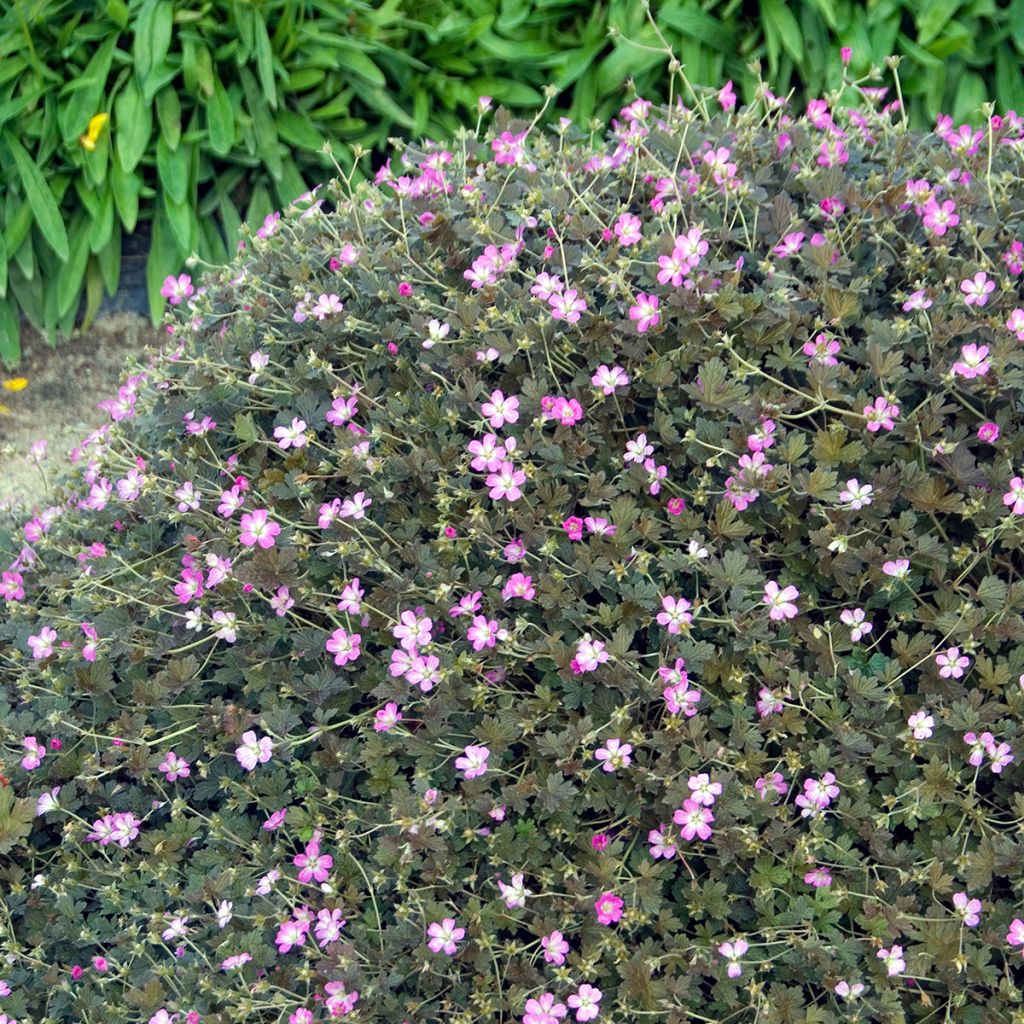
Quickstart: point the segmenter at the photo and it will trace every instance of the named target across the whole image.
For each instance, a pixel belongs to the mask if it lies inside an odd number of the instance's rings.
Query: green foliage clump
[[[163,311],[162,281],[191,254],[219,263],[235,250],[240,222],[257,223],[322,181],[330,166],[324,149],[360,180],[349,153],[362,147],[383,155],[389,137],[445,139],[475,113],[480,95],[514,109],[537,109],[549,82],[562,92],[547,119],[568,116],[579,124],[610,117],[621,104],[623,84],[632,79],[641,94],[662,102],[669,46],[682,56],[690,81],[706,85],[732,79],[744,100],[754,101],[761,60],[781,94],[794,89],[801,104],[839,87],[838,48],[851,47],[853,72],[866,80],[881,69],[892,52],[902,53],[903,95],[914,127],[930,126],[944,110],[961,122],[992,96],[1000,110],[1024,109],[1022,4],[888,1],[867,5],[850,0],[761,0],[757,3],[670,0],[648,6],[635,0],[447,0],[387,3],[214,0],[197,7],[177,0],[18,0],[0,13],[0,178],[6,198],[0,205],[0,360],[10,367],[19,362],[19,312],[53,339],[74,329],[85,295],[85,324],[119,285],[123,234],[146,232],[148,301],[156,323]]]
[[[461,131],[453,145],[402,149],[371,183],[346,174],[274,223],[198,290],[179,278],[168,348],[132,373],[108,408],[114,422],[87,439],[53,506],[6,530],[0,657],[0,826],[8,1014],[17,1019],[104,1024],[350,1019],[422,1022],[614,1020],[805,1022],[1006,1021],[1020,1014],[1024,691],[1024,494],[1021,119],[913,134],[875,93],[853,90],[861,105],[791,111],[762,85],[758,103],[735,110],[726,92],[663,107],[633,100],[601,141],[565,121],[547,129],[499,110],[487,133]]]

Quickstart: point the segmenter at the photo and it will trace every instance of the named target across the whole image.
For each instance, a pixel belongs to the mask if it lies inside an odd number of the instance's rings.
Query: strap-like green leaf
[[[67,232],[56,201],[40,170],[18,140],[5,131],[4,139],[15,161],[26,197],[31,206],[33,216],[43,236],[56,255],[62,260],[68,260],[70,252]]]

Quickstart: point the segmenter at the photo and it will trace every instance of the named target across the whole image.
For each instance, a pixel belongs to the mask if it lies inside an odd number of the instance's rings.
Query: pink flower
[[[291,919],[280,924],[274,943],[278,946],[278,953],[283,954],[287,953],[294,947],[302,946],[308,934],[310,926],[308,922],[301,922]]]
[[[518,872],[512,876],[511,884],[507,884],[498,877],[497,883],[506,906],[509,910],[525,907],[526,897],[532,895],[532,891],[527,888],[524,883],[524,873]]]
[[[360,646],[361,634],[350,634],[343,628],[339,627],[333,631],[332,635],[326,642],[325,648],[327,652],[335,655],[334,660],[335,665],[342,666],[350,662],[355,662],[361,654]]]
[[[486,648],[492,648],[496,646],[497,640],[505,640],[508,635],[507,630],[499,627],[497,620],[488,620],[485,616],[477,615],[473,618],[472,626],[467,630],[467,639],[472,643],[474,651],[478,652]]]
[[[243,514],[240,524],[241,531],[239,541],[246,546],[253,546],[257,544],[262,548],[266,549],[275,546],[275,537],[279,535],[282,527],[269,519],[269,511],[265,509],[258,509],[250,512]]]
[[[1015,334],[1017,340],[1024,341],[1024,309],[1019,308],[1015,308],[1011,313],[1005,324],[1008,330]]]
[[[730,961],[727,971],[728,977],[740,977],[743,969],[738,961],[749,949],[749,945],[745,939],[739,937],[733,942],[725,942],[719,945],[718,953]]]
[[[732,111],[736,105],[736,96],[733,90],[733,83],[730,79],[723,88],[717,94],[718,101],[725,112]]]
[[[980,425],[977,432],[978,439],[984,443],[994,444],[1000,435],[1000,430],[997,424],[989,421]]]
[[[902,578],[908,575],[910,566],[909,559],[897,559],[884,562],[882,568],[883,573],[894,578]]]
[[[773,772],[771,776],[764,776],[757,779],[755,783],[755,788],[761,801],[768,800],[774,793],[773,804],[777,798],[785,795],[787,788],[783,775],[778,772]]]
[[[563,522],[562,526],[570,540],[577,541],[582,540],[584,523],[579,517],[573,516],[568,518]]]
[[[659,299],[656,295],[641,293],[636,296],[636,302],[629,310],[629,319],[637,321],[637,327],[638,333],[644,333],[650,328],[658,325],[660,321],[660,314],[658,313]]]
[[[382,708],[377,711],[375,715],[374,730],[380,732],[389,732],[403,717],[402,713],[398,710],[398,705],[394,702],[389,702]]]
[[[656,619],[659,625],[666,626],[669,633],[675,635],[679,633],[682,627],[692,624],[693,614],[688,610],[693,606],[689,600],[666,595],[662,597],[662,605],[663,611],[659,612]]]
[[[452,918],[446,918],[439,922],[431,923],[428,928],[429,941],[428,945],[432,952],[443,952],[451,957],[457,952],[457,944],[465,937],[465,929],[456,927],[456,920]]]
[[[890,404],[884,396],[878,396],[871,405],[863,407],[863,414],[867,421],[866,426],[868,431],[874,433],[883,428],[888,431],[894,429],[894,419],[898,416],[900,411],[898,406]]]
[[[488,496],[493,500],[515,501],[523,497],[521,486],[526,480],[526,472],[516,468],[512,462],[503,461],[496,472],[490,473],[486,479],[485,484],[489,489]]]
[[[263,830],[268,831],[274,831],[281,827],[286,819],[288,808],[286,807],[274,812],[265,820],[262,826]]]
[[[1012,512],[1016,515],[1020,515],[1024,514],[1024,478],[1015,475],[1009,482],[1009,491],[1003,495],[1003,503],[1007,506],[1012,506]],[[29,637],[29,643],[31,644],[33,638]]]
[[[167,276],[164,281],[160,292],[162,296],[168,299],[171,305],[179,305],[183,300],[193,295],[194,290],[190,276],[186,274],[181,274],[176,278],[172,275]]]
[[[168,751],[163,760],[158,767],[158,770],[165,773],[166,782],[175,782],[179,777],[188,777],[190,774],[190,765],[188,761],[180,758],[172,751]]]
[[[28,636],[27,643],[32,651],[33,658],[37,660],[45,659],[53,654],[53,644],[57,639],[58,633],[50,627],[43,627],[38,635]]]
[[[242,743],[235,751],[236,758],[242,767],[248,771],[253,771],[258,763],[267,763],[271,758],[274,744],[270,738],[265,736],[258,739],[254,730],[250,730],[241,735]]]
[[[35,736],[26,736],[21,743],[27,752],[20,762],[22,767],[28,771],[36,770],[40,765],[42,760],[46,755],[46,749],[44,745],[40,744]]]
[[[806,883],[816,888],[823,887],[829,887],[832,883],[832,877],[827,867],[823,866],[819,866],[805,873],[803,880]]]
[[[590,1021],[599,1015],[599,1005],[603,995],[602,991],[589,984],[582,984],[577,989],[576,993],[568,997],[567,1002],[568,1006],[576,1011],[576,1020],[580,1022]]]
[[[489,748],[485,746],[478,746],[470,745],[465,747],[463,756],[456,759],[455,764],[456,769],[465,772],[464,779],[470,780],[484,775],[489,767],[487,763],[490,753]]]
[[[502,590],[502,599],[507,601],[517,597],[530,602],[535,596],[535,589],[532,583],[532,577],[527,576],[520,572],[515,574],[508,579]]]
[[[680,497],[675,497],[668,500],[666,507],[668,512],[673,515],[676,516],[680,515],[686,508],[685,500]]]
[[[329,870],[333,865],[333,858],[329,855],[321,855],[318,842],[310,842],[305,848],[304,852],[293,857],[293,864],[301,869],[298,875],[298,880],[304,884],[314,881],[321,883],[326,881],[329,876]]]
[[[892,977],[900,975],[906,968],[906,963],[903,957],[903,947],[899,945],[894,945],[889,949],[882,948],[877,951],[876,956],[883,961],[887,969],[888,976]]]
[[[392,628],[392,635],[400,641],[400,646],[405,650],[413,652],[430,644],[432,640],[433,620],[429,617],[421,614],[423,609],[411,610],[407,609],[401,613],[399,624]]]
[[[982,902],[977,899],[970,899],[967,892],[958,892],[953,895],[953,903],[957,913],[962,917],[965,927],[975,927],[980,921],[980,912],[982,908]]]
[[[598,922],[603,925],[610,925],[618,922],[621,918],[623,913],[624,901],[610,891],[606,891],[595,901],[594,905]]]
[[[628,767],[631,762],[632,747],[629,743],[624,744],[617,738],[607,740],[605,744],[595,752],[596,759],[603,762],[603,770],[609,773],[618,768]]]
[[[961,656],[959,647],[952,647],[936,656],[935,661],[940,667],[939,675],[943,678],[961,679],[964,674],[964,670],[970,665],[970,659],[965,655]]]
[[[577,289],[570,289],[549,296],[548,301],[552,311],[552,319],[557,320],[565,320],[570,323],[575,323],[579,321],[581,313],[587,309],[587,304],[585,300],[578,297]]]
[[[629,378],[622,367],[616,366],[611,369],[603,363],[595,372],[591,379],[591,384],[602,391],[606,396],[614,393],[617,387],[626,387],[629,383]]]
[[[929,715],[922,709],[909,716],[907,722],[908,726],[912,731],[914,738],[918,740],[928,739],[933,736],[934,720],[933,716]]]
[[[561,931],[555,930],[541,938],[541,945],[544,950],[544,960],[557,966],[564,964],[570,946],[564,939]]]
[[[307,428],[306,421],[294,416],[290,427],[279,426],[274,429],[274,435],[278,440],[279,446],[282,450],[286,450],[290,447],[297,449],[305,446],[307,441],[304,432]]]
[[[961,359],[954,363],[952,369],[953,374],[969,379],[986,375],[991,366],[987,359],[989,351],[988,346],[979,346],[972,343],[961,347]]]
[[[345,309],[338,295],[332,293],[330,294],[321,294],[317,299],[311,310],[312,314],[321,322],[330,315],[340,314]]]
[[[838,362],[835,356],[841,349],[840,342],[834,338],[830,339],[825,333],[819,333],[813,341],[809,341],[804,344],[802,349],[803,353],[809,357],[811,364],[815,363],[828,366],[835,366]]]
[[[1024,920],[1018,919],[1014,919],[1011,924],[1006,937],[1006,940],[1010,946],[1020,946],[1024,947]],[[1024,948],[1021,949],[1022,955],[1024,957]]]
[[[649,830],[647,840],[650,845],[650,854],[655,859],[661,858],[670,859],[677,853],[675,838],[666,834],[666,825],[660,825],[658,829]]]
[[[672,819],[680,828],[682,837],[687,841],[692,841],[695,837],[705,841],[711,837],[712,830],[709,824],[715,820],[712,811],[691,799],[686,799],[683,804],[682,808],[675,811]]]
[[[642,239],[642,224],[640,218],[630,213],[622,213],[614,225],[614,231],[623,247],[634,245]]]
[[[960,220],[956,212],[956,203],[952,200],[945,200],[940,206],[934,198],[930,198],[924,207],[923,226],[937,236],[942,237],[949,228],[957,226]]]
[[[911,294],[908,298],[902,305],[902,311],[907,312],[915,310],[925,310],[931,307],[933,303],[932,300],[926,297],[926,292],[922,290],[917,290]]]
[[[489,419],[490,425],[495,429],[499,429],[506,423],[516,423],[519,417],[519,399],[513,396],[506,398],[501,390],[494,390],[491,395],[489,401],[482,404],[481,411],[484,417]]]
[[[688,787],[691,791],[693,801],[707,807],[713,806],[717,797],[724,791],[721,783],[711,781],[710,776],[706,773],[701,773],[688,778]]]
[[[773,252],[780,258],[785,258],[797,255],[801,249],[805,236],[803,232],[795,232],[786,235],[780,243],[774,247]]]
[[[848,47],[841,47],[840,50],[841,62],[844,67],[849,65],[852,59],[852,48]]]
[[[524,1015],[522,1019],[522,1024],[557,1024],[560,1019],[566,1016],[567,1010],[564,1004],[555,1001],[555,996],[548,992],[544,992],[539,997],[529,999],[526,1004]]]
[[[794,586],[790,585],[781,590],[777,581],[770,581],[765,584],[763,601],[770,607],[769,618],[774,621],[794,618],[799,613],[799,609],[794,602],[799,595],[798,589]]]
[[[402,281],[398,287],[398,294],[402,297],[406,297],[412,294],[413,289],[410,282]]]

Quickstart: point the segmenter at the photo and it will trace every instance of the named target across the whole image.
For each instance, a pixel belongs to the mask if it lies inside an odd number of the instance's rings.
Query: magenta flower
[[[629,316],[631,320],[637,321],[637,327],[638,333],[644,333],[650,328],[656,326],[660,323],[660,315],[658,311],[660,299],[655,295],[640,292],[637,296],[635,304],[629,309]]]
[[[488,496],[493,500],[500,500],[515,501],[523,497],[523,493],[520,486],[526,482],[526,472],[516,468],[512,462],[503,461],[496,472],[489,474],[485,482],[489,489]]]
[[[293,948],[303,945],[308,934],[310,926],[308,922],[302,922],[290,919],[280,925],[275,940],[279,954],[286,954]]]
[[[995,444],[999,439],[999,428],[997,424],[989,422],[985,422],[978,429],[978,440],[988,444]]]
[[[803,878],[804,882],[816,888],[830,886],[833,880],[828,868],[824,866],[819,866],[805,873]]]
[[[350,634],[342,627],[335,629],[325,646],[326,651],[335,655],[333,664],[341,666],[359,659],[360,652],[361,634]]]
[[[46,756],[46,747],[40,743],[34,735],[25,737],[21,743],[27,752],[20,762],[22,767],[28,771],[36,770],[41,764],[42,759]]]
[[[733,90],[733,83],[730,79],[726,84],[717,94],[717,98],[723,110],[727,112],[733,110],[736,104],[736,96]]]
[[[637,243],[642,239],[642,223],[639,217],[629,213],[622,213],[614,225],[614,231],[622,247],[628,247]]]
[[[455,918],[446,918],[442,921],[433,923],[427,930],[430,939],[427,943],[432,952],[438,953],[442,952],[454,957],[459,948],[456,943],[461,942],[466,936],[466,928],[457,928]]]
[[[610,891],[606,891],[595,901],[594,905],[598,922],[603,925],[610,925],[618,922],[622,917],[623,913],[624,901]]]
[[[840,352],[841,346],[839,341],[820,332],[813,341],[806,342],[802,348],[803,353],[809,357],[810,364],[816,363],[827,366],[837,366],[838,360],[834,357]]]
[[[329,876],[329,871],[333,864],[333,859],[330,855],[320,854],[319,844],[311,841],[306,847],[303,853],[295,855],[293,859],[293,864],[301,869],[298,875],[298,880],[306,885],[312,881],[319,883],[325,882]]]
[[[666,595],[662,599],[662,611],[658,613],[656,620],[660,625],[665,626],[670,634],[675,635],[679,633],[682,627],[692,624],[693,614],[688,610],[693,606],[689,600]]]
[[[769,616],[771,620],[776,621],[794,618],[800,612],[795,602],[799,594],[798,588],[790,584],[781,590],[777,581],[770,581],[765,584],[763,602],[770,607]]]
[[[631,762],[632,747],[629,743],[623,744],[618,738],[613,738],[606,741],[605,745],[595,752],[596,759],[603,762],[603,770],[609,773],[619,768],[628,767]]]
[[[579,321],[582,312],[588,308],[585,300],[578,297],[577,289],[569,289],[549,296],[548,302],[552,310],[552,319],[557,320],[565,320],[570,323],[575,323]]]
[[[186,274],[180,274],[176,279],[172,274],[166,277],[161,288],[160,294],[169,300],[171,305],[178,305],[185,299],[193,295],[194,290],[190,276]]]
[[[33,658],[37,660],[45,659],[53,654],[53,645],[58,635],[56,631],[50,627],[43,627],[38,635],[28,636],[27,643],[32,651]]]
[[[374,730],[380,732],[389,732],[403,717],[402,713],[398,710],[398,705],[394,702],[389,702],[382,708],[377,711],[375,715]]]
[[[256,734],[252,729],[241,735],[242,743],[235,751],[236,758],[242,767],[248,771],[253,771],[258,763],[266,763],[271,759],[273,748],[273,743],[270,737],[257,738]]]
[[[519,398],[514,396],[506,398],[501,390],[494,390],[490,396],[490,400],[482,404],[481,411],[485,418],[489,418],[489,422],[492,428],[499,429],[507,422],[514,423],[518,421],[519,415]]]
[[[178,757],[173,751],[168,751],[163,760],[158,766],[158,770],[165,773],[165,777],[167,782],[174,782],[180,777],[188,777],[190,774],[190,764],[188,761]]]
[[[559,930],[555,930],[541,938],[541,945],[544,950],[544,960],[557,966],[563,965],[570,947]]]
[[[274,831],[282,826],[286,818],[289,809],[285,807],[274,812],[265,820],[262,826],[263,830],[268,831]]]
[[[956,203],[952,200],[945,200],[940,206],[934,198],[930,198],[924,208],[923,224],[925,228],[937,236],[942,237],[949,228],[959,225],[960,218],[956,213]]]
[[[539,997],[529,999],[526,1004],[522,1024],[558,1024],[559,1020],[566,1016],[567,1010],[564,1004],[556,1002],[556,998],[551,992],[544,992]]]
[[[686,799],[683,804],[682,808],[675,811],[673,817],[674,823],[680,827],[682,837],[687,841],[693,841],[695,837],[705,841],[711,837],[712,831],[710,823],[714,821],[714,816],[711,810],[692,799]]]
[[[576,516],[568,517],[563,523],[562,526],[571,541],[582,541],[583,533],[584,524],[583,520]]]
[[[464,779],[470,780],[484,775],[489,767],[487,763],[490,753],[489,748],[485,746],[478,746],[470,745],[465,747],[464,755],[456,759],[455,764],[456,769],[465,772]]]
[[[802,246],[805,236],[803,232],[795,232],[786,235],[780,243],[774,247],[773,252],[780,258],[787,258],[798,254]]]
[[[240,524],[241,530],[239,541],[246,546],[253,546],[257,544],[262,548],[266,549],[275,546],[275,537],[281,533],[281,527],[269,519],[269,511],[265,509],[257,509],[242,515]]]
[[[867,419],[866,427],[868,431],[874,433],[883,428],[888,431],[894,429],[894,419],[899,416],[899,407],[894,404],[890,404],[884,396],[877,396],[872,405],[868,405],[863,408],[863,414]]]
[[[392,635],[400,641],[400,646],[405,650],[413,652],[431,643],[432,639],[433,622],[431,618],[419,615],[422,609],[415,611],[407,609],[401,613],[399,624],[392,628]]]

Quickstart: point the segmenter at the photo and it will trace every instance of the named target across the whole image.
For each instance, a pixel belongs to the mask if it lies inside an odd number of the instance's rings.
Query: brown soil
[[[99,401],[116,396],[129,355],[160,344],[158,332],[145,317],[130,313],[116,313],[98,320],[89,330],[53,348],[29,326],[22,333],[22,362],[15,371],[5,372],[0,368],[0,379],[26,377],[29,385],[17,393],[0,392],[0,401],[10,412],[0,414],[0,510],[46,506],[48,483],[70,468],[69,452],[102,423],[111,422],[107,413],[95,407]],[[47,457],[40,468],[25,459],[31,443],[42,438],[48,439]]]

